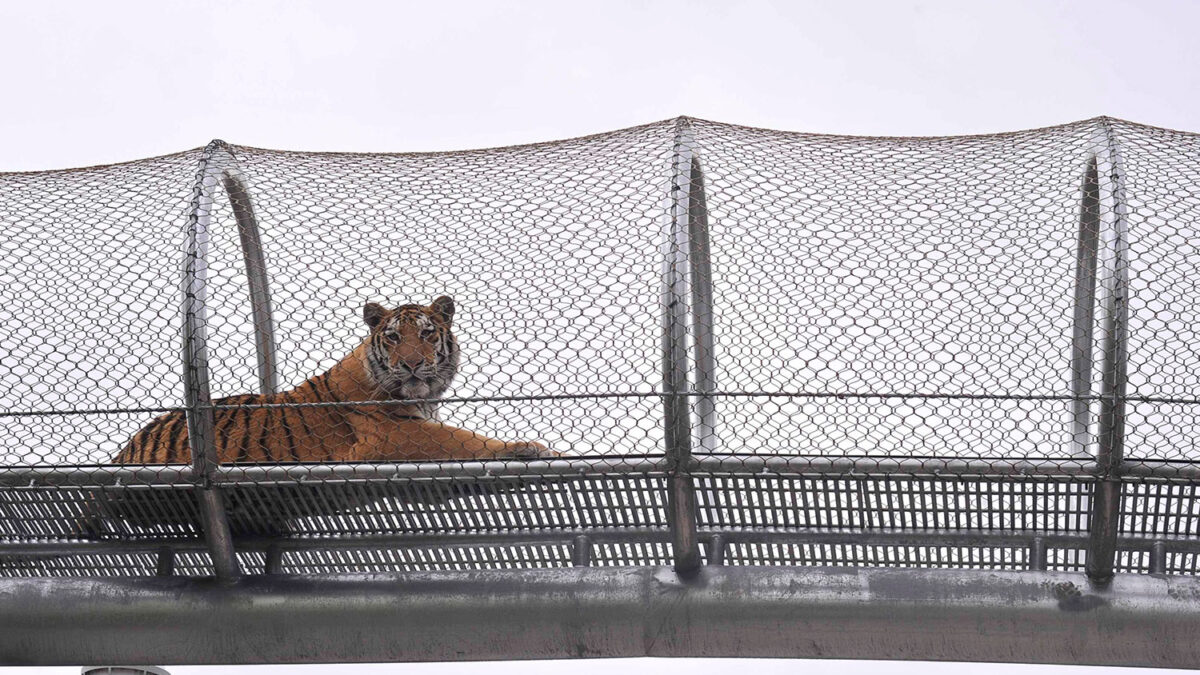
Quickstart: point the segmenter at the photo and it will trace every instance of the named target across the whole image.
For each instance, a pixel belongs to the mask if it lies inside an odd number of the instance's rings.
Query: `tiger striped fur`
[[[429,305],[404,305],[389,311],[374,302],[364,306],[363,317],[371,332],[365,341],[328,371],[311,378],[295,388],[278,394],[244,394],[215,400],[215,406],[257,406],[267,404],[302,404],[426,399],[422,402],[384,406],[235,407],[214,409],[215,444],[219,463],[399,461],[555,456],[538,442],[505,442],[443,424],[438,420],[436,400],[445,392],[458,371],[459,349],[451,328],[455,303],[444,295]],[[191,461],[185,413],[178,411],[161,415],[135,434],[114,460],[119,464],[187,463]]]

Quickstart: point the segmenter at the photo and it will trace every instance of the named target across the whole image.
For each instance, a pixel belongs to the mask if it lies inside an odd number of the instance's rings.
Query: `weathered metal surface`
[[[0,580],[0,663],[20,665],[149,661],[170,664],[420,661],[649,656],[771,657],[949,660],[1176,667],[1200,665],[1200,643],[1194,636],[1200,616],[1200,582],[1194,579],[1119,575],[1107,590],[1092,589],[1083,574],[1019,573],[933,570],[874,570],[708,567],[686,581],[669,568],[596,569],[576,568],[530,572],[453,572],[325,577],[247,577],[234,581],[151,578],[115,580]]]

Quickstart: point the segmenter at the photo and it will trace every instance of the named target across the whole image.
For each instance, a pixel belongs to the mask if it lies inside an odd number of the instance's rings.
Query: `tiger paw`
[[[509,458],[518,459],[536,459],[557,458],[562,454],[549,449],[545,444],[534,441],[522,441],[509,444],[508,450],[504,456]]]

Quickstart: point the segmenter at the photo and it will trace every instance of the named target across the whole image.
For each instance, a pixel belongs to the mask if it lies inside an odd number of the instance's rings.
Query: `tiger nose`
[[[413,350],[405,350],[400,353],[399,361],[410,370],[417,370],[424,362],[424,357],[419,351]]]

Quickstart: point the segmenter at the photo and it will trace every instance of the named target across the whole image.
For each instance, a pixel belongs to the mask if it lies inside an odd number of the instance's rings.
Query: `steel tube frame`
[[[13,665],[52,665],[151,661],[170,664],[428,661],[663,656],[953,660],[1194,668],[1200,660],[1200,641],[1193,639],[1200,616],[1200,579],[1121,574],[1107,590],[1090,589],[1083,574],[952,570],[743,567],[704,567],[687,581],[668,568],[570,568],[517,572],[510,570],[359,575],[248,577],[233,581],[168,578],[112,579],[0,579],[0,661]]]
[[[240,571],[222,500],[221,489],[213,480],[219,465],[215,444],[214,417],[210,390],[207,351],[207,288],[208,250],[215,193],[219,182],[225,189],[237,222],[252,305],[260,389],[264,393],[273,393],[277,388],[275,350],[270,298],[259,230],[248,188],[229,146],[221,140],[214,140],[205,149],[199,164],[189,222],[183,274],[183,342],[185,401],[194,480],[199,492],[201,519],[216,575],[223,578],[236,577]]]
[[[189,443],[195,480],[200,498],[200,514],[215,573],[220,577],[228,578],[237,576],[240,572],[219,488],[212,484],[212,476],[219,462],[217,456],[207,354],[207,260],[213,199],[221,170],[216,156],[225,151],[220,142],[212,142],[205,150],[200,161],[189,219],[182,283],[183,291],[183,375]]]
[[[1120,477],[1123,467],[1127,373],[1128,295],[1128,243],[1123,173],[1118,146],[1113,134],[1110,120],[1103,118],[1100,122],[1103,133],[1103,143],[1096,154],[1098,207],[1100,224],[1101,250],[1106,257],[1103,276],[1104,304],[1103,324],[1104,356],[1097,437],[1097,470],[1100,480],[1094,485],[1091,512],[1091,538],[1085,566],[1088,577],[1097,584],[1106,584],[1113,578],[1123,484]]]
[[[713,297],[707,202],[704,176],[700,159],[694,145],[694,139],[689,136],[686,140],[693,145],[689,177],[688,228],[690,285],[692,294],[692,324],[694,343],[695,390],[698,395],[695,400],[696,426],[694,445],[701,453],[710,454],[718,451],[719,447],[716,432],[716,399],[711,396],[716,390],[716,372],[713,333]]]
[[[693,434],[689,375],[688,318],[695,308],[689,308],[689,283],[694,284],[691,256],[692,246],[694,187],[692,182],[695,148],[689,121],[683,117],[676,119],[673,139],[671,173],[666,205],[667,216],[663,246],[662,335],[664,429],[665,452],[668,469],[668,521],[671,527],[676,571],[681,574],[693,573],[701,566],[701,555],[696,533],[696,500],[694,483],[690,474]]]
[[[278,392],[277,361],[271,298],[259,227],[248,185],[227,145],[221,143],[232,165],[223,172],[223,185],[230,202],[238,228],[247,278],[254,328],[260,393],[269,394]]]
[[[1083,176],[1077,247],[1071,365],[1072,423],[1072,454],[1083,457],[1091,457],[1093,453],[1090,427],[1093,420],[1090,400],[1093,374],[1092,355],[1100,221],[1099,185],[1096,155],[1092,154],[1088,159]]]

